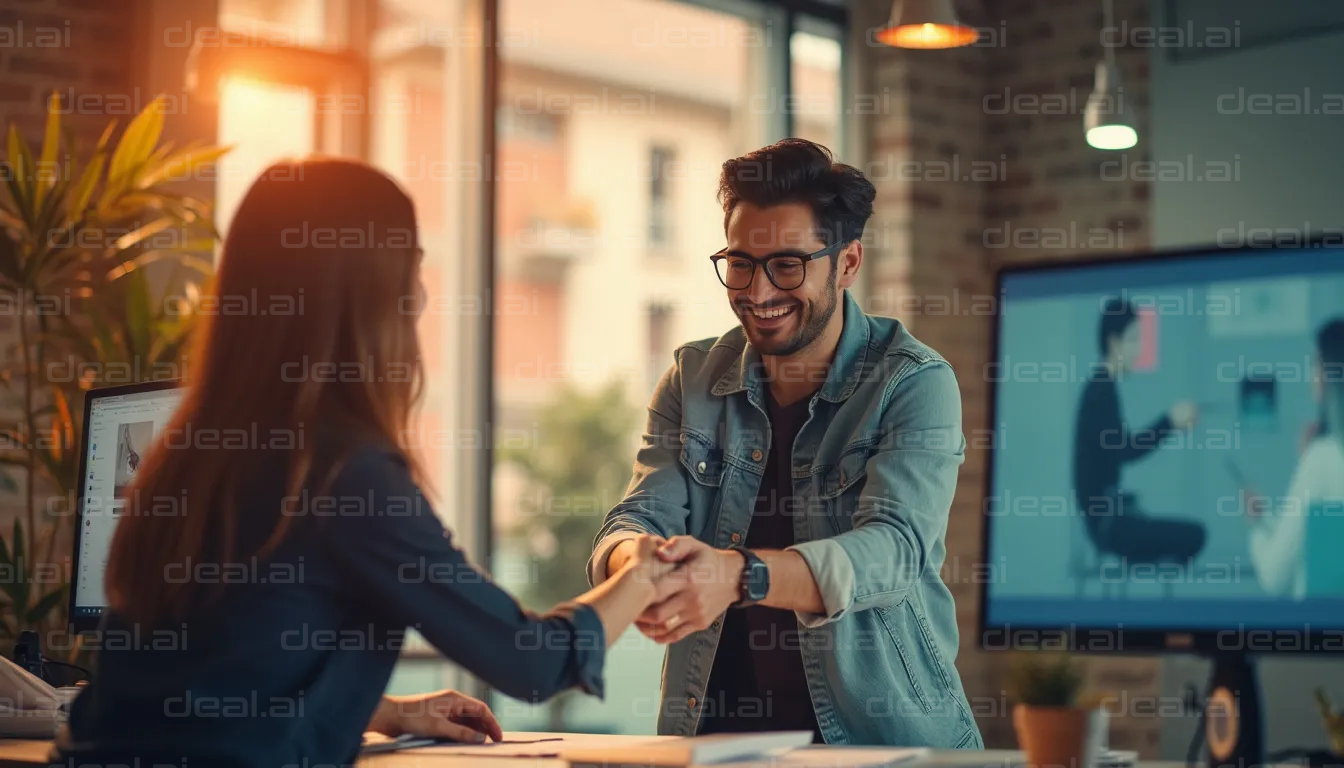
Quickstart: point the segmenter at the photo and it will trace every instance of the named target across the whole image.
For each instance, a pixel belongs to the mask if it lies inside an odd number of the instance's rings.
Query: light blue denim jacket
[[[810,415],[797,436],[792,455],[795,547],[812,569],[827,613],[798,613],[799,646],[817,720],[827,743],[982,748],[955,665],[958,637],[953,596],[940,578],[950,506],[965,448],[958,385],[948,362],[916,339],[896,320],[865,315],[846,291],[843,332],[828,377],[809,404]],[[719,338],[686,344],[675,352],[675,365],[662,377],[649,407],[648,424],[625,499],[609,512],[596,538],[588,569],[591,581],[604,579],[606,559],[617,542],[641,533],[694,536],[720,549],[745,541],[771,440],[760,357],[738,327]],[[722,620],[669,646],[664,667],[658,733],[688,736],[696,731],[722,626]]]

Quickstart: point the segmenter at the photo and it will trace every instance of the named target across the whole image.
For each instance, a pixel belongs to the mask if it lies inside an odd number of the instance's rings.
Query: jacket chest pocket
[[[713,530],[722,500],[721,488],[727,467],[722,450],[708,440],[693,432],[684,432],[680,460],[688,479],[687,490],[690,514],[688,521],[688,531],[693,534],[702,535]]]
[[[711,488],[718,488],[721,484],[725,466],[723,451],[695,433],[687,432],[683,434],[683,446],[681,452],[681,461],[688,474],[696,484]]]
[[[867,446],[848,447],[838,460],[817,477],[817,491],[818,511],[829,523],[830,531],[819,531],[818,535],[832,535],[851,530],[853,526],[852,518],[867,477],[867,462],[872,450]]]

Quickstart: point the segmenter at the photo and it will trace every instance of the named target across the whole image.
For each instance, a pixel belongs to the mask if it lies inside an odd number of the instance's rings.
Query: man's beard
[[[833,260],[832,266],[824,292],[827,304],[819,309],[815,301],[808,301],[800,307],[801,321],[799,330],[789,338],[769,341],[752,341],[762,355],[785,357],[795,355],[808,347],[821,336],[838,306],[838,299],[835,288],[838,269]]]

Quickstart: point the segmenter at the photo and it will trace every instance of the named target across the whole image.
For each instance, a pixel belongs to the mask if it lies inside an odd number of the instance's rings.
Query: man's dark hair
[[[1335,318],[1321,327],[1317,336],[1317,346],[1322,364],[1332,366],[1337,370],[1344,366],[1344,318]]]
[[[1103,358],[1109,354],[1109,343],[1112,338],[1123,335],[1130,325],[1137,320],[1138,314],[1134,307],[1127,301],[1118,297],[1108,298],[1103,304],[1102,319],[1099,329],[1099,344],[1100,352]]]
[[[725,162],[722,167],[718,195],[725,214],[725,229],[733,211],[740,202],[747,202],[762,208],[791,203],[804,203],[810,206],[817,226],[817,238],[827,245],[859,239],[872,212],[876,189],[857,168],[833,161],[832,153],[826,147],[804,139],[789,138]]]

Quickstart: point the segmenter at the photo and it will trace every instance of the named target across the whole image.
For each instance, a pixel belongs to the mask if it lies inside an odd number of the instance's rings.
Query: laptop
[[[95,389],[87,393],[84,406],[84,430],[81,442],[76,504],[73,567],[69,616],[75,632],[91,631],[97,628],[107,605],[104,587],[104,575],[113,534],[119,518],[126,511],[126,498],[136,474],[153,442],[167,423],[185,395],[180,381],[158,381]]]

